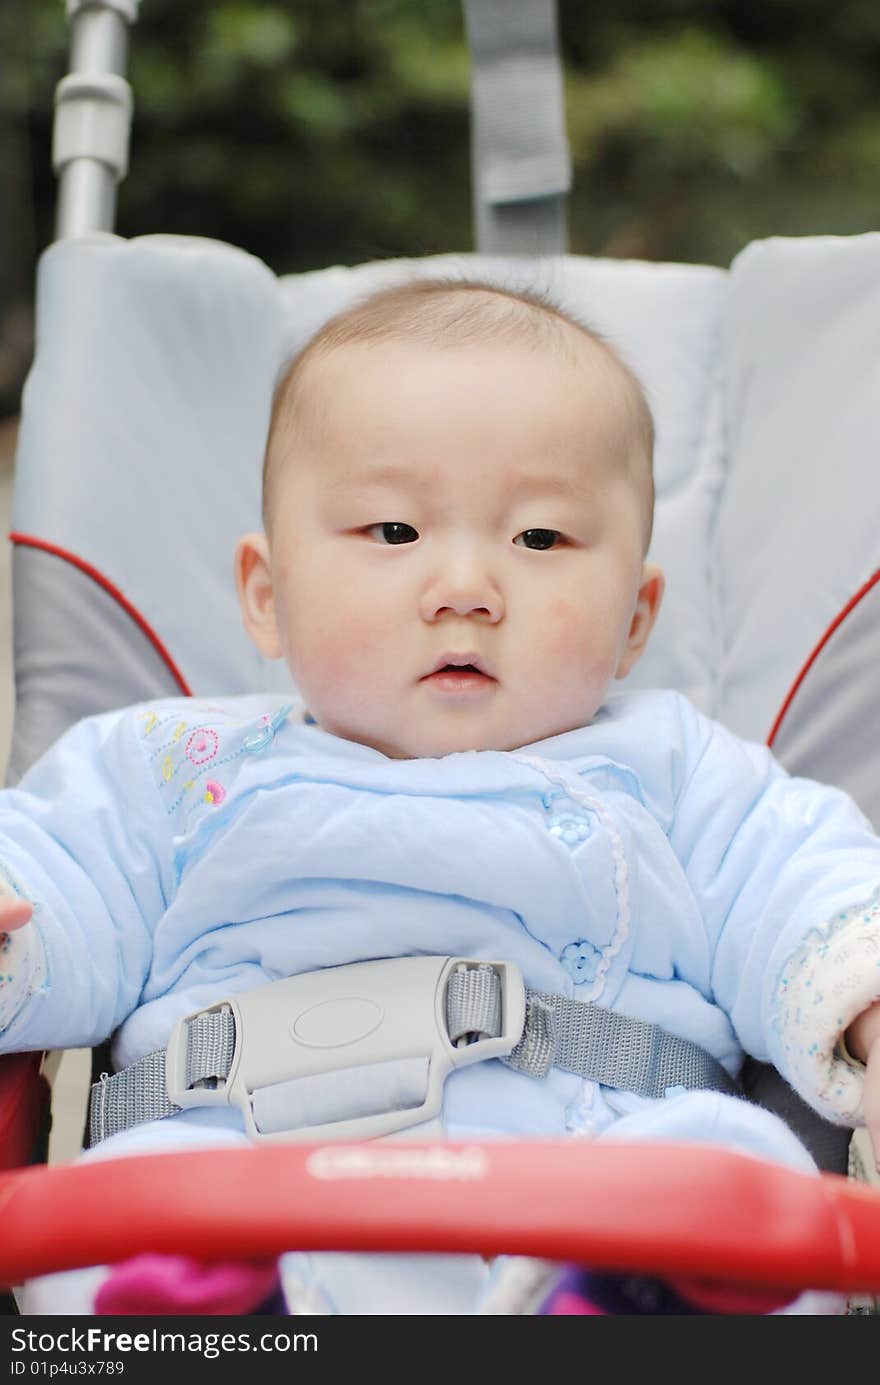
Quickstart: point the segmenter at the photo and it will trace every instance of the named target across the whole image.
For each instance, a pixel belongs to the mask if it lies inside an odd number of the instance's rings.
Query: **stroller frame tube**
[[[53,163],[59,181],[55,233],[58,240],[100,231],[112,232],[115,222],[117,184],[126,174],[132,107],[131,89],[124,76],[128,57],[128,26],[136,20],[139,0],[68,0],[71,29],[69,72],[56,87]]]

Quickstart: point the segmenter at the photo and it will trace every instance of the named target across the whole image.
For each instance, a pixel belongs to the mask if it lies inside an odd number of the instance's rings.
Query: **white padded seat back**
[[[734,731],[764,739],[801,668],[825,632],[880,564],[880,234],[849,238],[775,239],[752,244],[733,262],[723,341],[727,475],[712,556],[721,595],[722,644],[719,713]],[[857,720],[853,728],[880,769],[880,745]],[[880,631],[873,644],[880,656]]]
[[[232,552],[237,534],[260,525],[260,469],[274,378],[281,352],[282,310],[276,278],[259,260],[237,249],[195,238],[153,237],[128,242],[107,233],[54,244],[41,259],[38,285],[37,352],[24,394],[12,513],[12,530],[83,558],[145,618],[193,691],[246,691],[282,685],[277,668],[260,659],[241,627],[232,581]]]
[[[831,620],[878,566],[875,407],[880,396],[880,236],[764,242],[750,247],[729,270],[566,257],[532,262],[459,256],[332,269],[278,279],[256,258],[215,242],[160,236],[127,241],[101,235],[52,246],[40,265],[37,356],[25,395],[12,521],[23,542],[77,557],[137,611],[191,690],[202,694],[278,690],[289,685],[284,666],[260,660],[242,631],[230,572],[236,535],[259,524],[260,473],[272,388],[279,366],[327,317],[372,288],[414,274],[475,275],[546,291],[610,338],[644,382],[657,421],[657,514],[651,554],[668,572],[668,597],[648,652],[629,680],[635,686],[676,686],[743,735],[765,739],[787,691]],[[96,678],[96,707],[114,705],[112,667]],[[76,639],[66,620],[58,641]]]

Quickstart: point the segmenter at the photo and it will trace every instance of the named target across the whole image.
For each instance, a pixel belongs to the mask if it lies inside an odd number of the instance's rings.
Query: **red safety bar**
[[[33,1275],[119,1259],[143,1251],[197,1254],[203,1258],[272,1255],[294,1246],[300,1249],[509,1253],[583,1262],[597,1267],[705,1277],[730,1282],[868,1293],[880,1291],[880,1191],[833,1175],[811,1176],[709,1146],[533,1141],[418,1146],[407,1142],[312,1146],[293,1144],[132,1158],[25,1170],[0,1175],[0,1281],[10,1285]]]

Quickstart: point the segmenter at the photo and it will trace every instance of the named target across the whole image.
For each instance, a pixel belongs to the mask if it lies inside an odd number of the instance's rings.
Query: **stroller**
[[[876,745],[880,713],[870,674],[880,588],[876,516],[870,507],[880,311],[880,235],[767,241],[749,246],[728,269],[592,260],[565,254],[565,195],[570,181],[552,3],[523,0],[511,25],[506,6],[471,0],[466,13],[474,60],[474,176],[477,254],[329,269],[280,279],[251,255],[216,242],[163,236],[123,241],[111,234],[116,181],[125,174],[130,94],[121,72],[137,0],[71,0],[74,70],[58,87],[55,160],[60,176],[58,238],[40,263],[36,360],[25,391],[13,510],[16,704],[10,783],[72,722],[92,713],[161,695],[286,692],[287,670],[260,659],[242,632],[227,567],[237,533],[259,526],[259,468],[276,370],[325,320],[367,290],[417,275],[467,272],[515,286],[545,289],[608,335],[645,384],[657,421],[655,556],[669,574],[669,598],[632,686],[674,686],[741,736],[767,740],[788,769],[845,787],[880,830]],[[880,1291],[880,1193],[846,1180],[848,1134],[821,1123],[769,1069],[748,1072],[752,1096],[788,1117],[827,1173],[817,1181],[732,1155],[665,1147],[541,1146],[541,1178],[529,1143],[447,1149],[450,1161],[470,1159],[471,1175],[438,1177],[429,1148],[377,1146],[325,1178],[326,1152],[298,1144],[212,1155],[161,1155],[74,1167],[16,1169],[0,1177],[6,1232],[0,1258],[2,1282],[158,1249],[215,1256],[277,1254],[293,1244],[304,1249],[481,1251],[577,1260],[601,1266],[863,1293]],[[45,1104],[28,1054],[0,1065],[4,1167],[27,1163]],[[194,1203],[190,1183],[196,1157],[204,1196]]]

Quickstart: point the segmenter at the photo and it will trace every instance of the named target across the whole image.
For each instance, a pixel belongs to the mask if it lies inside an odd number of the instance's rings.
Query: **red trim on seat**
[[[771,749],[785,716],[808,672],[829,640],[847,617],[880,579],[880,568],[862,586],[833,620],[809,656],[796,678],[784,701],[770,732],[767,738],[767,744]]]
[[[48,1114],[49,1096],[47,1083],[40,1073],[41,1054],[32,1052],[5,1054],[0,1061],[0,1169],[8,1170],[31,1162],[35,1156],[40,1130]]]
[[[11,542],[40,549],[60,558],[80,570],[110,595],[134,622],[152,645],[176,681],[181,692],[187,696],[192,696],[191,690],[168,650],[152,627],[114,584],[96,568],[73,553],[49,542],[26,534],[11,531],[9,538]]]

